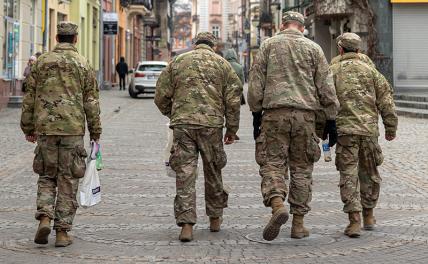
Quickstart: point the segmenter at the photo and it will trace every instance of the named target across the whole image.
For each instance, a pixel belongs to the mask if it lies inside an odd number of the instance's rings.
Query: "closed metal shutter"
[[[428,4],[393,4],[393,50],[394,72],[394,84],[397,90],[418,89],[428,88]]]

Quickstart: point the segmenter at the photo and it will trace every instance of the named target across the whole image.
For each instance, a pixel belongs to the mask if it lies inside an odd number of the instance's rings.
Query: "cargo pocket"
[[[178,143],[174,141],[170,151],[171,154],[169,158],[169,163],[172,170],[175,171],[176,169],[177,161]]]
[[[336,152],[335,163],[336,169],[337,171],[341,171],[341,168],[343,168],[341,161],[344,159],[341,158],[341,154],[343,150],[343,147],[341,145],[337,144],[336,146],[336,150],[335,154]]]
[[[84,177],[86,168],[86,163],[85,159],[87,156],[86,149],[85,151],[84,147],[79,145],[80,146],[76,146],[73,152],[73,157],[71,167],[71,172],[73,177],[76,178],[80,178]]]
[[[227,162],[227,156],[222,145],[220,145],[215,148],[215,163],[218,169],[222,169],[226,166]]]
[[[266,147],[266,139],[264,134],[262,132],[256,140],[255,157],[256,161],[258,164],[258,165],[262,166],[266,164],[266,158],[267,154]]]
[[[319,145],[319,141],[315,134],[314,134],[310,137],[309,141],[310,140],[308,144],[308,148],[306,152],[307,158],[308,161],[312,163],[318,162],[321,156],[321,151]]]
[[[376,166],[380,166],[382,163],[383,165],[384,157],[380,146],[376,140],[371,140],[372,144],[372,151],[374,159]]]
[[[41,148],[39,145],[37,145],[34,151],[35,156],[33,162],[33,170],[35,173],[40,175],[44,175],[44,162],[42,153]]]

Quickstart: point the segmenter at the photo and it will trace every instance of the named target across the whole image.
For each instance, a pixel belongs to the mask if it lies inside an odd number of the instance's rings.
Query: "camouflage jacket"
[[[361,61],[365,62],[366,63],[370,66],[376,68],[376,66],[372,60],[366,55],[362,53],[357,53]],[[338,55],[333,58],[332,59],[330,64],[332,65],[339,62],[342,57],[342,55]]]
[[[302,33],[293,29],[288,29],[281,32],[275,36],[264,41],[261,46],[258,54],[251,69],[248,96],[248,101],[251,111],[258,112],[265,109],[286,108],[290,108],[312,110],[316,111],[321,109],[325,112],[327,119],[335,119],[338,107],[338,103],[329,66],[322,50],[319,45],[304,37]]]
[[[331,66],[334,78],[336,88],[336,92],[340,103],[340,107],[337,119],[338,135],[348,135],[379,136],[378,122],[380,113],[382,117],[386,132],[395,135],[398,121],[393,98],[393,92],[388,82],[383,75],[363,61],[357,53],[347,53],[342,56],[339,61]]]
[[[222,127],[224,123],[224,116],[226,120],[225,125],[229,133],[236,133],[239,127],[240,111],[240,99],[242,92],[242,85],[239,79],[227,61],[213,51],[208,45],[200,44],[194,50],[176,57],[161,74],[157,82],[154,102],[162,113],[170,118],[170,125],[192,125],[210,127]]]
[[[84,57],[79,55],[74,45],[66,43],[60,43],[55,47],[53,51],[41,55],[33,67],[31,73],[27,78],[26,83],[26,93],[23,100],[21,120],[21,129],[27,135],[31,134],[44,135],[84,135],[85,131],[85,118],[87,119],[88,129],[91,135],[101,134],[101,130],[99,100],[99,92],[94,71]]]

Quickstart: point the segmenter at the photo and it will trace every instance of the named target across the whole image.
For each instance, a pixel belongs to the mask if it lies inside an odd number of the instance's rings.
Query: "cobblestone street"
[[[305,219],[312,234],[308,239],[294,240],[289,238],[291,221],[287,222],[278,239],[271,242],[261,241],[261,233],[270,216],[270,209],[263,206],[260,190],[260,178],[254,156],[251,115],[247,106],[242,107],[241,116],[240,141],[226,148],[229,162],[223,172],[224,182],[231,187],[229,206],[225,211],[223,229],[218,233],[209,232],[203,197],[203,178],[198,178],[198,223],[195,227],[194,241],[184,244],[178,241],[179,228],[175,224],[173,213],[173,201],[175,194],[175,180],[166,176],[163,166],[163,151],[166,140],[166,120],[158,111],[151,98],[131,99],[126,91],[101,91],[103,125],[102,146],[105,169],[100,172],[102,191],[102,203],[92,208],[78,210],[73,231],[74,244],[66,248],[54,248],[55,237],[51,233],[49,245],[44,246],[34,245],[33,240],[38,223],[34,220],[37,176],[32,172],[33,145],[25,141],[19,126],[20,109],[3,109],[0,114],[0,263],[152,263],[156,262],[173,263],[409,263],[428,263],[428,170],[427,139],[428,120],[400,117],[398,136],[395,141],[387,143],[380,137],[380,141],[385,157],[385,162],[381,169],[383,180],[381,196],[376,212],[378,228],[372,232],[364,231],[360,239],[350,239],[342,234],[348,220],[342,209],[338,186],[339,176],[334,167],[334,162],[326,163],[322,160],[316,164],[314,175],[312,210]],[[120,106],[120,112],[113,111]]]

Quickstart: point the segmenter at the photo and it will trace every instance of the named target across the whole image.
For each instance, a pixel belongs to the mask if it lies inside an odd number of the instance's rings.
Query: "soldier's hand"
[[[252,113],[253,117],[253,136],[255,141],[259,136],[261,132],[261,129],[260,129],[262,122],[262,112],[254,112]]]
[[[322,139],[325,140],[328,138],[329,140],[329,146],[332,147],[336,144],[337,140],[337,134],[336,121],[334,120],[327,120],[326,123]]]
[[[385,138],[387,141],[391,141],[395,139],[396,137],[395,133],[385,133]]]
[[[35,135],[26,135],[25,138],[28,142],[35,143],[37,140],[37,136]]]
[[[227,145],[233,144],[235,140],[236,135],[234,134],[230,134],[226,133],[224,137],[224,143]]]
[[[101,134],[91,134],[90,136],[90,140],[96,142],[97,144],[99,143],[100,135]]]

